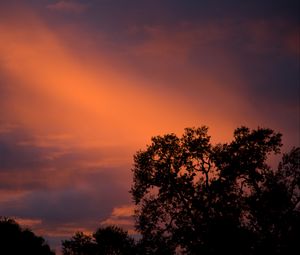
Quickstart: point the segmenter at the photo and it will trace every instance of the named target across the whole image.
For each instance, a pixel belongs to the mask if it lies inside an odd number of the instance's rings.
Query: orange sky
[[[225,123],[229,121],[214,113],[222,110],[214,109],[208,104],[202,104],[203,110],[199,112],[193,107],[199,103],[192,104],[178,91],[168,91],[157,83],[153,89],[151,83],[129,68],[125,60],[116,59],[116,56],[98,48],[95,56],[93,49],[84,53],[87,59],[81,62],[79,58],[72,54],[72,48],[66,46],[57,31],[49,29],[38,17],[27,14],[25,18],[31,28],[30,32],[24,29],[24,21],[18,21],[2,23],[1,30],[2,37],[1,44],[1,54],[4,59],[2,67],[16,85],[13,91],[9,91],[9,98],[4,106],[11,110],[7,117],[12,122],[19,122],[36,135],[40,134],[44,136],[63,136],[67,134],[69,142],[74,139],[72,146],[94,143],[94,146],[110,144],[143,145],[152,135],[160,133],[180,131],[187,126],[201,124],[205,122],[212,125],[216,121]],[[238,103],[242,107],[246,107],[240,98],[239,91],[235,90],[234,94],[229,90],[218,86],[222,81],[208,75],[200,75],[191,70],[183,70],[182,76],[193,86],[201,83],[206,95],[212,95],[204,99],[208,101],[220,101],[220,97],[226,97],[226,108],[231,107],[232,102]],[[128,49],[136,54],[160,54],[161,42],[150,42],[136,49]],[[163,53],[173,58],[173,51]],[[154,57],[164,61],[159,55]],[[185,56],[178,56],[178,61]],[[231,131],[226,130],[227,137]],[[173,45],[174,49],[180,47]]]
[[[201,21],[189,20],[189,15],[177,19],[167,15],[155,23],[145,21],[139,16],[124,15],[122,26],[114,19],[108,20],[107,28],[92,10],[95,0],[85,3],[78,1],[45,1],[19,5],[3,4],[0,16],[0,146],[0,158],[0,214],[8,214],[18,217],[23,224],[31,225],[41,233],[58,240],[77,230],[93,231],[95,222],[110,223],[116,222],[130,229],[129,214],[133,211],[128,191],[131,184],[131,165],[134,152],[146,146],[152,136],[173,132],[181,134],[185,127],[208,125],[214,142],[230,141],[234,129],[241,125],[270,127],[284,134],[284,150],[299,144],[299,99],[295,95],[299,89],[299,77],[293,71],[299,67],[298,30],[287,21],[277,17],[264,18],[256,17],[238,21],[232,16],[226,16],[220,20],[207,17]],[[66,200],[73,211],[69,216],[64,212]],[[91,211],[86,215],[76,208],[77,204]],[[285,31],[284,35],[277,33],[278,29]],[[269,85],[264,84],[266,79],[270,81]]]

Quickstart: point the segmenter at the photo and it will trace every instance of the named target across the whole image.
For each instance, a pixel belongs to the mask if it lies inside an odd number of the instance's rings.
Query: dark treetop
[[[48,245],[43,238],[35,235],[31,230],[27,229],[22,229],[13,219],[2,217],[0,217],[0,254],[7,255],[22,255],[20,254],[29,255],[55,255],[55,253],[51,251]]]
[[[182,137],[178,137],[174,134],[154,137],[151,145],[144,150],[137,152],[134,158],[132,197],[137,206],[136,215],[136,227],[142,236],[140,244],[144,254],[173,254],[177,251],[183,254],[292,254],[293,249],[297,249],[297,240],[300,241],[300,212],[299,208],[300,192],[300,148],[295,148],[288,154],[284,155],[282,161],[276,170],[271,169],[266,163],[267,157],[270,153],[279,153],[281,145],[281,135],[269,129],[261,128],[252,131],[245,127],[236,129],[232,143],[211,145],[206,126],[199,128],[187,128]]]

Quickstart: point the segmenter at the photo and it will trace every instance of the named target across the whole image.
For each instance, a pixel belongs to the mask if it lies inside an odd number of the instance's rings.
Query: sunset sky
[[[283,134],[283,153],[300,144],[299,23],[299,1],[281,0],[124,0],[0,0],[0,215],[16,217],[19,222],[44,236],[55,249],[61,239],[68,238],[76,231],[81,230],[89,233],[102,224],[117,224],[132,232],[132,205],[129,191],[132,180],[131,168],[135,151],[146,147],[152,136],[173,132],[180,135],[186,127],[208,125],[214,143],[230,141],[234,129],[243,124],[251,128],[268,127]]]

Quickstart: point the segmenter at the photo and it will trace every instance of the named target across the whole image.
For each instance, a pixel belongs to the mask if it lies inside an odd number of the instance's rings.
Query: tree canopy
[[[27,229],[22,229],[16,221],[10,218],[0,217],[0,254],[7,255],[18,255],[22,254],[39,255],[55,255],[55,253],[51,251],[48,245],[43,238],[35,235],[31,230]]]
[[[129,236],[127,232],[120,228],[116,226],[107,226],[98,228],[96,232],[92,236],[85,234],[81,232],[76,233],[70,240],[63,240],[62,245],[63,249],[62,250],[64,255],[129,255],[136,254],[134,240]]]
[[[139,151],[134,155],[133,182],[131,193],[134,201],[137,206],[136,215],[136,227],[142,236],[141,242],[145,254],[174,254],[178,252],[182,254],[291,254],[300,236],[300,204],[300,148],[295,148],[289,153],[284,155],[278,169],[272,169],[266,162],[269,155],[279,153],[281,145],[281,134],[277,133],[270,129],[260,128],[254,130],[244,127],[239,128],[234,131],[234,140],[230,143],[211,145],[207,127],[187,128],[181,138],[173,134],[169,134],[152,138],[152,143],[144,150]]]

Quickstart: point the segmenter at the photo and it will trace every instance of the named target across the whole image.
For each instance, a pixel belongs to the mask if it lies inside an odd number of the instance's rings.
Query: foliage
[[[296,245],[296,240],[299,236],[299,226],[300,212],[299,208],[300,194],[299,162],[300,148],[294,148],[290,153],[285,155],[277,170],[272,170],[266,163],[267,157],[272,153],[279,153],[281,145],[281,134],[277,133],[270,129],[260,128],[252,131],[245,127],[236,129],[232,143],[211,145],[207,127],[200,128],[187,128],[181,139],[174,134],[169,134],[152,138],[152,144],[144,150],[138,151],[134,157],[132,196],[137,206],[136,215],[136,227],[143,237],[141,241],[145,254],[173,254],[179,251],[183,254],[217,254],[221,253],[236,254],[290,254],[292,247]]]
[[[42,237],[36,236],[33,232],[28,229],[22,229],[15,220],[9,218],[1,217],[0,220],[0,254],[9,255],[29,254],[32,255],[54,255],[55,253],[51,251],[49,247],[45,242],[45,241]]]
[[[70,240],[66,240],[62,241],[62,251],[64,255],[89,255],[96,254],[96,245],[93,240],[91,236],[87,235],[82,232],[77,232]]]
[[[135,248],[134,239],[130,238],[127,232],[118,227],[114,226],[109,226],[105,227],[101,227],[91,236],[85,234],[81,232],[76,233],[70,240],[66,240],[62,242],[63,249],[62,250],[64,255],[126,255],[135,254]]]
[[[134,254],[134,240],[130,237],[129,236],[127,232],[118,227],[114,226],[109,226],[105,228],[99,228],[94,234],[95,242],[96,240],[98,254],[108,255],[115,255],[122,254],[127,255]]]

